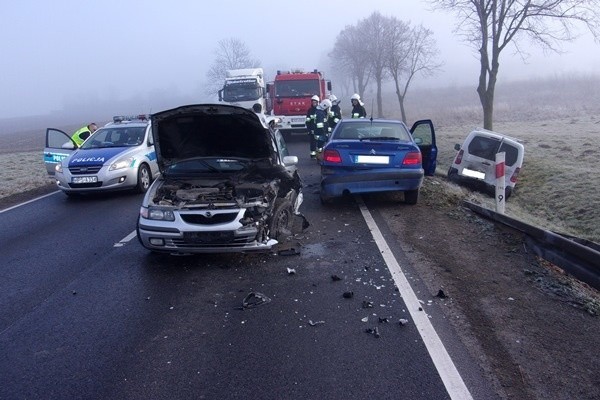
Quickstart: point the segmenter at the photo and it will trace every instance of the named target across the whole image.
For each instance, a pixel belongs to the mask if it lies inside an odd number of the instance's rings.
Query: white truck
[[[257,103],[261,104],[263,112],[266,112],[266,91],[263,68],[249,68],[247,69],[235,69],[226,71],[226,76],[223,88],[218,91],[219,102],[220,101],[233,105],[239,106],[250,109]]]

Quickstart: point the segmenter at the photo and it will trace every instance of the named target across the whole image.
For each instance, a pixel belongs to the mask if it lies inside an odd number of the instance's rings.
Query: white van
[[[462,145],[456,144],[454,148],[459,151],[448,171],[448,177],[451,181],[472,186],[494,196],[496,179],[495,164],[496,153],[505,152],[505,181],[506,199],[510,196],[516,184],[518,175],[522,167],[524,155],[524,147],[517,139],[495,132],[483,129],[476,129],[469,134]]]

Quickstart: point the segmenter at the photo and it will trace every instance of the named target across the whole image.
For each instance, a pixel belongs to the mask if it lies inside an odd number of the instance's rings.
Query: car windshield
[[[316,78],[312,80],[300,80],[278,81],[275,82],[275,93],[276,97],[302,97],[311,96],[320,93],[319,82]]]
[[[107,127],[99,129],[87,140],[81,146],[82,149],[92,149],[111,147],[132,147],[141,145],[144,140],[146,128],[145,126],[131,127],[133,126],[124,126],[122,127]]]
[[[262,94],[262,89],[255,84],[233,84],[225,86],[223,93],[223,100],[227,102],[240,101],[246,101],[257,100],[261,98]]]
[[[411,142],[411,138],[410,134],[404,125],[398,123],[380,122],[367,123],[367,122],[359,124],[354,123],[342,124],[336,128],[333,139],[354,140],[388,140],[406,142]]]
[[[247,168],[250,162],[248,159],[224,158],[192,158],[183,160],[171,165],[166,169],[165,174],[172,176],[177,175],[201,174],[212,173],[228,173],[241,171]]]

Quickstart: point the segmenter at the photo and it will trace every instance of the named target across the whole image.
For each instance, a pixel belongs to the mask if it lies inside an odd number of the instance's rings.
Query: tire
[[[145,193],[148,189],[152,181],[152,178],[150,170],[147,164],[141,164],[138,170],[138,174],[136,187],[133,190],[137,193]]]
[[[276,240],[281,243],[285,237],[290,236],[292,232],[293,216],[294,218],[291,200],[285,199],[277,199],[275,205],[274,211],[269,223],[269,237]]]
[[[404,191],[404,200],[406,204],[413,205],[417,204],[419,195],[419,191],[418,189],[416,190]]]
[[[447,173],[448,180],[452,181],[453,182],[457,182],[458,180],[458,170],[455,168],[450,167]]]

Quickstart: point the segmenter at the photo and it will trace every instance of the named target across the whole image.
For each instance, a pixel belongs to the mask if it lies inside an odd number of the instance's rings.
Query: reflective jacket
[[[331,107],[328,120],[329,128],[332,130],[342,118],[341,108],[340,108],[339,104],[336,104]]]
[[[354,118],[366,118],[366,111],[364,107],[364,106],[359,103],[355,105],[354,105],[352,109],[352,112],[351,117]]]
[[[316,109],[315,120],[315,135],[323,136],[327,136],[329,130],[328,127],[328,122],[329,114],[327,109],[322,109],[319,105]]]
[[[311,134],[314,132],[316,126],[315,125],[316,113],[317,107],[315,106],[311,106],[307,112],[306,117],[306,125],[308,133]]]
[[[78,147],[80,147],[83,142],[91,135],[91,132],[87,125],[82,127],[73,133],[72,137],[71,137]]]

